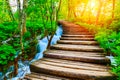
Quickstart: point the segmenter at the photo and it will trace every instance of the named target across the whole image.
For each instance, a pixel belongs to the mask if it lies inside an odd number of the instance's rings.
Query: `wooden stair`
[[[94,39],[94,35],[91,33],[86,29],[85,28],[75,24],[65,21],[60,21],[59,23],[63,25],[64,34],[63,34],[61,38],[57,43],[56,45],[51,46],[50,50],[45,51],[44,54],[44,58],[35,62],[32,63],[30,67],[31,67],[32,74],[26,76],[25,78],[32,80],[115,80],[115,76],[114,75],[110,73],[110,66],[109,68],[110,61],[109,59],[105,57],[105,54],[103,49],[99,47],[99,45]]]
[[[60,40],[56,42],[59,44],[69,44],[82,45],[97,45],[99,44],[95,41],[81,41],[69,40]]]
[[[93,53],[89,52],[82,52],[70,51],[56,50],[49,50],[45,52],[45,57],[53,58],[62,59],[70,60],[83,62],[92,63],[104,64],[108,64],[109,63],[109,59],[105,58],[103,54],[102,56],[102,53],[95,53],[91,52]]]
[[[62,37],[71,37],[76,38],[74,37],[83,38],[94,38],[94,36],[92,35],[73,35],[63,34]]]
[[[26,77],[22,80],[69,80],[67,78],[59,77],[47,74],[41,73],[36,73],[32,72],[30,75],[26,75]]]

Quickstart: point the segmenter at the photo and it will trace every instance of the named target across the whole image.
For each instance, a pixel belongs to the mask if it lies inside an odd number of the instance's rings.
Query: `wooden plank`
[[[40,60],[51,62],[58,63],[68,64],[73,65],[83,66],[92,67],[101,68],[102,66],[102,69],[109,69],[111,68],[106,65],[95,64],[89,63],[80,62],[67,60],[58,59],[48,58],[44,58]]]
[[[93,52],[103,52],[103,48],[101,48],[98,46],[84,45],[76,45],[62,44],[58,44],[51,46],[51,49],[66,50],[71,51],[80,51]]]
[[[110,69],[104,68],[100,67],[102,68],[94,67],[89,67],[85,65],[84,66],[72,65],[68,63],[68,64],[61,63],[57,63],[51,62],[44,60],[40,60],[42,61],[38,61],[42,64],[46,64],[50,65],[63,67],[75,69],[79,69],[86,70],[95,71],[99,71],[103,72],[101,71],[105,72],[109,70]]]
[[[78,69],[74,69],[63,67],[51,65],[39,63],[38,62],[34,62],[31,66],[31,70],[33,71],[46,73],[56,75],[67,77],[74,78],[75,80],[75,78],[79,79],[83,79],[87,80],[85,79],[92,80],[112,80],[113,76],[113,75],[106,71],[106,72],[97,71],[93,71]]]
[[[59,39],[64,40],[77,40],[90,41],[94,41],[94,38],[79,38],[67,37],[62,37]]]
[[[94,38],[94,35],[86,35],[88,34],[84,35],[73,35],[65,34],[61,36],[64,37],[72,37],[76,38],[74,37],[79,38]]]
[[[70,40],[60,40],[56,42],[59,44],[68,44],[81,45],[97,45],[99,44],[95,41],[82,41]]]
[[[62,79],[67,80],[69,79],[61,77],[60,77],[53,75],[46,74],[42,73],[36,73],[32,72],[31,74],[25,76],[27,77],[24,77],[32,80],[64,80]]]

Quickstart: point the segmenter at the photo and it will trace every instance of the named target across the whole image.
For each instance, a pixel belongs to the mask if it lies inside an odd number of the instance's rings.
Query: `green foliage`
[[[108,37],[108,33],[103,32],[99,32],[98,35],[97,33],[95,39],[98,40],[99,43],[101,43],[100,46],[104,48],[106,50],[110,49],[109,48],[108,42],[108,38],[106,37]]]
[[[35,22],[29,21],[28,20],[26,24],[28,32],[30,32],[31,36],[35,37],[35,35],[37,35],[41,34],[41,32],[43,29],[43,24],[40,22],[35,21],[37,22]]]
[[[18,42],[19,38],[14,37],[14,35],[12,34],[14,34],[16,30],[17,24],[16,22],[3,22],[5,23],[0,23],[0,31],[1,29],[0,34],[0,65],[2,69],[3,66],[3,70],[2,71],[5,71],[9,66],[8,65],[12,63],[13,63],[15,56],[17,50],[20,50],[18,49],[19,45],[19,40]],[[2,41],[6,42],[6,44],[1,42],[4,42]],[[11,39],[10,41],[8,40]],[[1,69],[0,70],[1,72]]]
[[[31,25],[33,28],[33,26],[37,28],[34,29],[40,28],[38,29],[42,32],[40,33],[44,33],[48,35],[49,35],[56,30],[56,19],[55,21],[56,14],[55,13],[57,9],[56,4],[56,3],[60,1],[56,0],[51,0],[53,1],[49,0],[45,0],[43,1],[33,0],[35,1],[30,1],[28,6],[27,13],[29,17],[26,19],[28,20],[27,24],[30,28]],[[29,24],[30,22],[30,25]]]
[[[32,37],[30,32],[28,30],[23,36],[24,41],[25,40],[29,40],[30,38],[31,37]]]
[[[6,21],[11,21],[10,14],[9,16],[9,11],[7,7],[7,5],[6,5],[4,0],[0,1],[0,23]]]
[[[116,20],[112,22],[110,26],[110,30],[111,29],[118,32],[120,31],[120,20]]]
[[[10,14],[10,9],[8,9],[8,5],[6,4],[4,0],[2,1],[0,0],[0,66],[3,67],[9,64],[9,62],[13,62],[16,52],[17,51],[21,50],[20,40],[21,36],[22,36],[22,38],[21,40],[23,44],[24,50],[22,55],[21,56],[23,60],[28,59],[32,59],[36,53],[36,46],[38,39],[37,41],[36,37],[41,35],[43,37],[50,35],[53,35],[56,29],[57,25],[57,13],[59,0],[30,0],[28,3],[27,7],[24,11],[26,14],[27,15],[26,18],[25,24],[24,24],[26,28],[26,32],[23,31],[22,35],[20,33],[22,29],[19,25],[24,23],[19,21],[20,15],[24,15],[23,14],[19,14],[19,10],[16,11],[13,15],[14,18],[15,16],[15,21],[11,21],[14,20],[10,18],[12,17]],[[5,42],[7,43],[2,43]],[[0,70],[1,72],[1,68]]]
[[[107,51],[109,51],[115,54],[116,52],[112,52],[115,50],[116,51],[116,49],[120,44],[120,33],[113,32],[109,31],[110,32],[105,32],[105,29],[104,31],[98,32],[96,35],[95,39],[100,43],[101,47],[102,47]]]
[[[19,33],[17,32],[17,27],[18,25],[16,21],[12,21],[11,16],[10,18],[9,11],[7,5],[6,3],[5,5],[5,1],[0,1],[0,64],[1,68],[0,66],[0,71],[3,71],[8,68],[11,63],[13,63],[16,52],[17,51],[19,46],[18,45],[19,42],[18,41],[19,39],[18,38],[14,38],[15,35],[19,35],[14,33],[17,33],[15,32]],[[6,42],[7,43],[2,43],[2,42]]]
[[[59,18],[62,19],[67,20],[68,18],[68,0],[62,0],[59,13]]]
[[[43,0],[41,1],[37,0],[33,0],[28,2],[28,6],[26,10],[27,16],[26,23],[27,31],[28,32],[24,33],[23,37],[24,51],[24,56],[29,56],[26,58],[33,57],[36,51],[36,46],[37,42],[36,37],[40,35],[41,35],[41,38],[45,36],[52,35],[53,35],[54,31],[55,33],[56,27],[56,18],[54,17],[57,17],[56,12],[57,8],[56,3],[60,1],[58,0]]]
[[[15,53],[16,53],[15,49],[11,46],[6,44],[2,45],[0,47],[0,65],[5,65],[9,63],[9,62],[14,60]]]
[[[0,33],[1,37],[0,35],[0,40],[2,40],[2,41],[7,39],[7,38],[11,37],[14,32],[15,32],[17,25],[17,23],[15,22],[3,22],[5,23],[1,23],[0,26],[0,31],[1,29]]]

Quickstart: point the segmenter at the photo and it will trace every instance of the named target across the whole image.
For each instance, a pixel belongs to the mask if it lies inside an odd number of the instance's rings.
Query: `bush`
[[[0,40],[4,41],[5,40],[8,38],[10,38],[13,34],[17,28],[17,23],[15,22],[3,22],[5,23],[1,23],[0,26],[0,31],[1,29],[0,34]]]
[[[116,21],[113,21],[110,26],[110,30],[111,29],[118,32],[120,31],[120,20]]]
[[[14,60],[15,53],[16,53],[15,49],[11,46],[6,44],[2,45],[0,47],[0,65],[5,65]]]
[[[116,31],[112,31],[112,33],[110,29],[110,32],[106,32],[105,30],[99,32],[98,30],[98,34],[97,32],[95,39],[100,43],[100,46],[104,48],[107,53],[109,53],[109,55],[112,54],[115,58],[115,60],[116,66],[112,66],[112,72],[116,74],[118,76],[118,80],[120,80],[120,31],[118,34]]]

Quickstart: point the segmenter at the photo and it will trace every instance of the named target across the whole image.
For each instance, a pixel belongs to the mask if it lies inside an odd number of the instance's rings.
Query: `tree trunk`
[[[88,20],[88,24],[92,23],[91,22],[91,6],[89,9]]]
[[[56,15],[56,20],[58,23],[58,16],[61,6],[62,0],[60,0],[59,3],[58,9]]]
[[[115,4],[115,0],[113,0],[113,4],[112,15],[112,20],[114,20],[114,16]]]
[[[54,36],[54,32],[53,35],[52,33],[48,42],[47,49],[50,49],[51,42]]]
[[[56,6],[52,7],[53,12],[51,13],[51,15],[53,18],[50,18],[51,19],[51,24],[52,26],[50,27],[54,30],[52,33],[48,42],[47,49],[50,49],[50,44],[51,44],[51,42],[54,36],[57,27],[57,23],[55,24],[54,25],[52,24],[53,21],[57,22],[58,21],[58,13],[60,9],[60,6],[61,6],[61,0],[59,2],[58,8]],[[52,2],[51,2],[51,5],[52,5]],[[53,26],[54,26],[54,27]],[[53,28],[52,27],[53,27]]]
[[[27,4],[27,0],[24,0],[23,3],[23,7],[22,5],[23,9],[21,9],[21,5],[20,0],[17,0],[17,4],[18,14],[19,18],[18,19],[18,27],[20,30],[20,41],[22,56],[24,51],[23,40],[23,35],[26,31],[26,12]],[[17,75],[18,71],[17,72],[18,68],[18,62],[20,54],[19,56],[18,54],[18,56],[15,60],[14,67],[15,65],[15,70],[14,68],[15,72],[14,70],[14,75]]]
[[[6,2],[9,13],[11,20],[14,21],[15,19],[11,8],[9,0],[6,0]]]
[[[83,16],[86,10],[88,3],[89,2],[85,3],[84,4],[84,8],[81,14],[81,16]]]
[[[96,26],[98,23],[101,11],[102,6],[102,2],[103,1],[99,0],[99,5],[97,14],[96,19]]]
[[[72,0],[68,0],[68,18],[70,18],[71,14],[71,12],[70,5],[71,7],[70,3],[71,5],[70,1]]]
[[[21,17],[22,13],[21,12],[21,7],[20,0],[17,0],[17,4],[18,16],[19,16],[18,19],[18,27],[20,30],[21,26]],[[18,61],[19,57],[17,57],[16,59],[15,57],[14,66],[15,66],[14,71],[14,75],[15,77],[18,73]],[[22,39],[20,34],[20,44],[22,44]],[[21,34],[21,29],[20,32]]]
[[[14,75],[15,77],[18,73],[18,58],[15,58],[14,63]]]
[[[27,4],[27,0],[23,0],[23,9],[22,14],[23,18],[22,16],[23,27],[22,34],[23,36],[26,31],[27,33],[26,24],[26,16],[27,16],[26,12]]]

